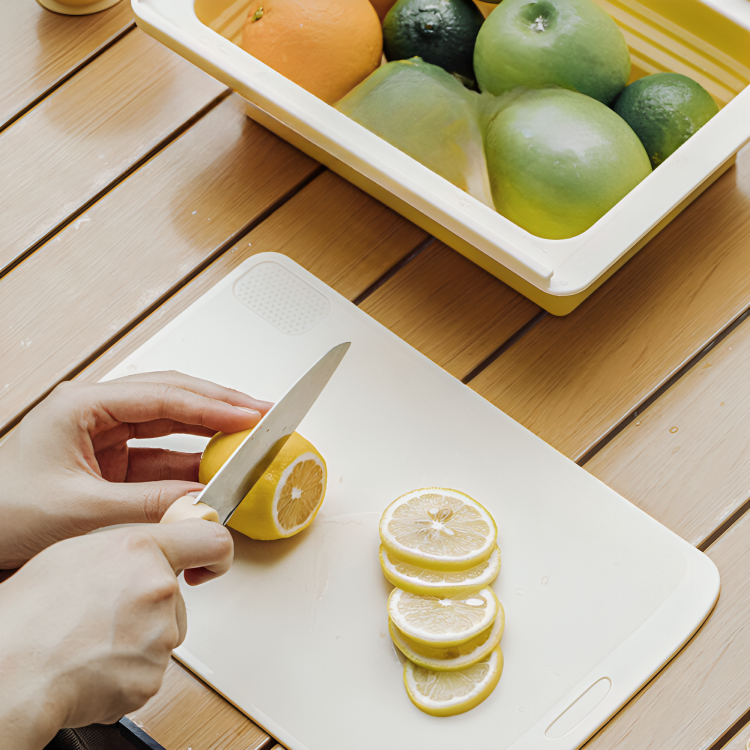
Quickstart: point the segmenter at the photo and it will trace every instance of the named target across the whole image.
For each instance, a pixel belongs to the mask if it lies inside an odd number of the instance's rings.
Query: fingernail
[[[187,497],[191,497],[195,498],[199,497],[202,491],[203,490],[199,491],[193,491],[186,494]]]
[[[261,414],[256,410],[244,407],[235,406],[236,409],[251,415],[254,417],[256,417],[260,418]]]

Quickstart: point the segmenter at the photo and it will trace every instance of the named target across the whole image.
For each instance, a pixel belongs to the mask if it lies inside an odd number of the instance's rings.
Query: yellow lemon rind
[[[497,528],[494,519],[487,509],[471,497],[462,492],[448,488],[430,487],[414,490],[399,497],[386,508],[381,519],[379,530],[382,543],[391,554],[404,561],[428,569],[442,571],[461,571],[475,567],[488,559],[496,546]],[[461,555],[436,555],[418,550],[413,547],[408,547],[399,542],[389,530],[389,525],[395,511],[409,501],[428,493],[440,494],[457,499],[476,510],[490,528],[485,541],[479,548]]]
[[[422,597],[414,595],[397,588],[392,591],[388,600],[388,613],[390,618],[400,631],[416,642],[423,645],[436,648],[447,648],[461,645],[472,639],[484,631],[493,624],[500,609],[500,604],[493,590],[487,586],[480,591],[465,598],[469,601],[474,598],[479,599],[484,599],[487,604],[483,617],[470,626],[455,632],[435,634],[417,626],[403,615],[399,608],[404,597],[411,597],[415,599],[434,600],[445,600],[453,597]],[[426,601],[425,607],[432,606],[433,601]],[[460,603],[463,599],[456,597],[456,601]]]
[[[260,479],[245,497],[228,522],[228,526],[251,538],[259,540],[274,540],[288,537],[298,533],[311,524],[318,512],[325,498],[327,479],[327,467],[324,459],[311,443],[297,433],[293,433]],[[279,497],[285,481],[296,465],[306,460],[314,460],[322,472],[322,491],[316,506],[303,522],[290,529],[281,528],[276,519]],[[218,433],[211,440],[204,451],[199,470],[199,480],[207,484],[252,430],[229,434]]]
[[[380,563],[385,578],[393,585],[409,593],[426,596],[460,596],[475,593],[492,584],[497,577],[501,567],[501,553],[496,544],[489,558],[478,566],[464,571],[432,571],[397,559],[381,544],[379,552]],[[399,570],[398,566],[410,566],[430,577],[434,580],[426,580],[407,575]],[[483,566],[483,570],[479,572],[474,571]],[[452,576],[455,580],[451,581]]]
[[[309,450],[297,456],[287,465],[285,460],[281,460],[284,449],[266,472],[245,497],[240,505],[232,516],[228,525],[252,539],[268,541],[287,538],[298,533],[311,524],[318,512],[324,500],[327,481],[327,468],[323,457],[308,443]],[[278,504],[279,494],[283,488],[285,476],[302,460],[309,460],[314,457],[320,463],[323,473],[321,497],[317,505],[305,522],[289,530],[282,529],[277,523],[275,510]],[[268,496],[273,492],[273,500],[269,503]]]
[[[435,701],[424,695],[419,691],[415,677],[415,671],[425,669],[407,660],[404,665],[404,684],[409,698],[416,707],[427,714],[438,717],[446,717],[461,714],[474,708],[488,698],[497,686],[503,671],[503,654],[499,644],[485,662],[480,662],[464,669],[451,672],[437,672],[430,670],[439,679],[449,679],[463,671],[476,670],[478,664],[488,663],[489,671],[485,678],[465,697],[441,702]]]
[[[389,618],[389,632],[395,645],[407,659],[419,666],[436,671],[456,671],[477,663],[488,657],[500,642],[504,631],[505,621],[504,611],[501,605],[495,620],[491,626],[477,636],[461,646],[444,649],[428,647],[414,641],[400,631]],[[457,656],[452,654],[458,651]]]

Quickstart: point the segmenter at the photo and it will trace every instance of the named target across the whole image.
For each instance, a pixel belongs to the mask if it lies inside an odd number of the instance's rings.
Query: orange
[[[369,0],[252,0],[244,28],[242,45],[243,49],[316,96],[331,104],[335,103],[362,81],[380,65],[382,53],[382,31],[377,13]]]

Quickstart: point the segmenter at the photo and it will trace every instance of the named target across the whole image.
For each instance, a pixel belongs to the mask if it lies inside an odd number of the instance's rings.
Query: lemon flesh
[[[389,554],[386,548],[381,544],[380,551],[380,562],[385,578],[393,585],[409,593],[426,596],[465,596],[479,591],[493,582],[498,575],[501,565],[500,549],[496,545],[488,560],[473,568],[463,571],[450,572],[430,570],[404,562]]]
[[[293,433],[268,468],[245,497],[231,517],[228,526],[253,539],[270,540],[288,537],[300,532],[312,523],[324,500],[327,480],[327,471],[324,459],[311,443],[297,433]],[[251,431],[230,434],[218,433],[209,442],[203,454],[199,470],[199,482],[208,483]]]
[[[468,570],[479,565],[490,557],[495,547],[497,531],[493,518],[484,507],[467,495],[455,490],[440,488],[425,488],[408,493],[399,498],[386,508],[380,523],[381,540],[389,554],[408,563],[431,570],[454,571]]]
[[[469,711],[485,700],[492,692],[497,685],[503,670],[503,655],[499,645],[488,658],[464,669],[453,671],[438,671],[430,670],[406,660],[404,667],[404,681],[408,696],[415,706],[426,713],[435,716],[451,716]]]
[[[394,589],[388,599],[388,614],[399,630],[418,643],[429,646],[442,648],[461,645],[478,635],[492,625],[498,613],[500,606],[498,599],[490,587],[486,587],[479,592],[463,598],[420,596],[407,593],[399,589]]]
[[[389,620],[389,629],[393,642],[406,658],[414,663],[427,669],[438,671],[452,671],[465,668],[487,658],[500,642],[504,631],[505,621],[504,611],[501,605],[498,614],[493,624],[483,632],[465,643],[458,646],[439,648],[420,644],[403,633]]]

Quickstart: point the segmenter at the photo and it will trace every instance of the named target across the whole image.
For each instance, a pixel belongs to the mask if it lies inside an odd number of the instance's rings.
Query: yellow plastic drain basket
[[[715,99],[722,111],[587,231],[567,240],[546,240],[530,234],[243,51],[238,45],[250,0],[131,0],[137,21],[142,29],[242,95],[248,102],[248,113],[261,124],[416,223],[553,314],[565,315],[574,309],[734,163],[738,151],[750,138],[750,0],[595,0],[621,27],[631,51],[633,80],[652,73],[666,71],[682,73],[699,82]]]

